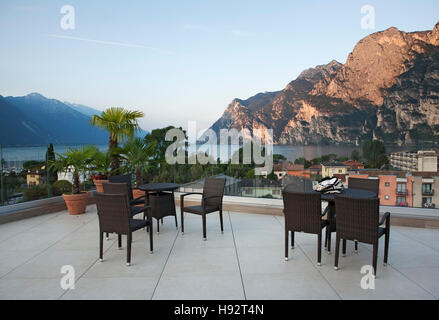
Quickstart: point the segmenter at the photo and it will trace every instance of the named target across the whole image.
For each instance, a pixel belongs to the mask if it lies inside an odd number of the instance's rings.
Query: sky
[[[403,1],[386,0],[376,1],[366,0],[304,1],[300,0],[278,1],[239,0],[169,1],[132,0],[128,1],[78,0],[18,0],[10,1],[0,0],[0,96],[22,96],[36,91],[47,97],[86,105],[101,110],[113,106],[142,111],[146,114],[139,124],[146,130],[172,125],[186,128],[188,121],[196,121],[198,130],[204,130],[220,117],[229,103],[235,98],[245,99],[260,92],[281,90],[305,69],[336,60],[343,63],[358,41],[369,34],[394,26],[403,31],[431,30],[439,20],[439,0]],[[365,14],[360,11],[365,5],[373,6],[375,13],[374,28],[362,29]],[[61,22],[68,14],[60,9],[67,4],[74,8],[74,29],[65,29]]]

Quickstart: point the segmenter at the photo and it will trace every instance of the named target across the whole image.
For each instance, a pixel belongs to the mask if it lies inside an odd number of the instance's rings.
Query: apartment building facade
[[[413,172],[414,183],[413,198],[413,203],[414,207],[431,208],[437,208],[439,205],[439,172]]]
[[[399,152],[391,153],[389,158],[391,166],[396,169],[406,171],[434,172],[438,172],[438,154],[434,151],[418,151],[416,152]]]

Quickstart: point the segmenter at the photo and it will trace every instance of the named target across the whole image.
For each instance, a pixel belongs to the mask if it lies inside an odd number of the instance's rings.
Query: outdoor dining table
[[[151,183],[139,186],[139,190],[145,191],[146,199],[146,205],[151,206],[152,216],[157,219],[157,234],[160,230],[159,224],[159,220],[163,222],[163,218],[167,216],[174,216],[175,218],[176,227],[178,227],[176,210],[175,207],[174,195],[174,191],[180,187],[180,185],[175,183]]]

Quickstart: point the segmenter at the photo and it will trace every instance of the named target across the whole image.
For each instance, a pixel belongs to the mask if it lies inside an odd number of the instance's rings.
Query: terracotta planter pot
[[[141,190],[137,189],[133,189],[132,191],[133,195],[134,200],[135,199],[141,196],[145,195],[145,192]],[[136,205],[139,206],[144,206],[142,205]]]
[[[88,204],[89,194],[88,192],[83,192],[79,194],[70,195],[64,194],[62,196],[66,203],[67,207],[68,210],[71,215],[75,215],[82,214],[85,212],[87,204]]]
[[[108,180],[93,180],[94,185],[95,184],[97,192],[101,193],[105,192],[103,190],[103,188],[102,184],[104,183],[108,183],[110,181]]]

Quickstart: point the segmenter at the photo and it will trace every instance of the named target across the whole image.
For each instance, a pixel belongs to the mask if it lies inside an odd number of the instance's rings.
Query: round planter
[[[97,192],[101,193],[105,192],[103,190],[103,188],[102,184],[104,183],[108,183],[110,181],[108,180],[93,180],[94,185],[95,184]]]
[[[79,194],[70,195],[64,194],[62,196],[66,203],[67,208],[70,214],[73,215],[83,214],[85,212],[87,204],[88,204],[89,193],[87,192],[83,192]]]
[[[133,199],[136,199],[137,198],[145,195],[145,191],[143,191],[139,189],[133,189],[132,191],[133,195]],[[142,205],[136,205],[139,206],[144,206]]]

